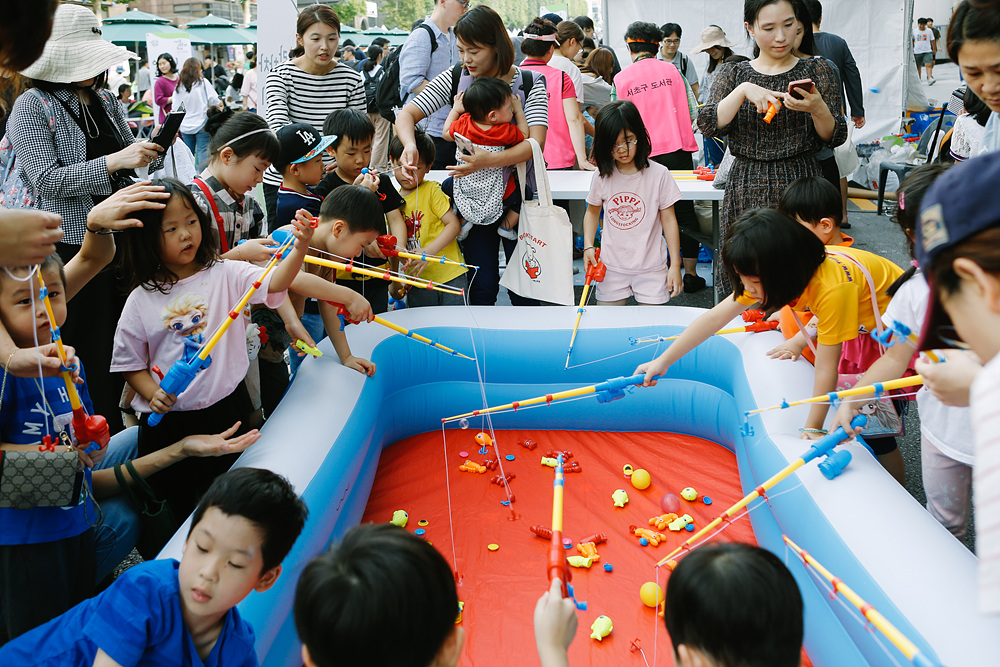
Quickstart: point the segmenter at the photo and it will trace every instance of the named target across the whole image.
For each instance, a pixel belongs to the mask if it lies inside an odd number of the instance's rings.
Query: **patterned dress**
[[[823,146],[837,147],[847,139],[846,119],[834,112],[835,127],[831,142],[823,142],[816,132],[810,114],[790,110],[783,107],[768,125],[753,104],[745,100],[732,121],[725,127],[718,127],[718,104],[743,82],[749,82],[773,91],[786,92],[789,82],[811,78],[830,109],[842,109],[843,103],[840,86],[832,69],[823,61],[816,59],[801,59],[791,70],[777,75],[760,74],[747,62],[725,64],[716,70],[709,102],[701,108],[697,124],[706,137],[728,136],[728,146],[735,159],[727,181],[720,219],[720,248],[725,245],[729,228],[744,210],[761,207],[776,207],[785,188],[798,177],[822,175],[815,154]],[[729,295],[733,289],[724,267],[717,266],[715,272],[716,288],[719,295]]]

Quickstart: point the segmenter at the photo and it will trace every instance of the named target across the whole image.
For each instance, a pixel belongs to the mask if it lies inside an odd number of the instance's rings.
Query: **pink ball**
[[[680,508],[680,503],[678,497],[674,494],[668,493],[663,495],[660,501],[660,507],[664,513],[677,513]]]

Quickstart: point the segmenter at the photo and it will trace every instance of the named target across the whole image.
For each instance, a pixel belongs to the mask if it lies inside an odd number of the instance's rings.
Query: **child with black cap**
[[[976,549],[979,560],[979,611],[985,614],[1000,613],[1000,493],[1000,412],[997,408],[1000,403],[1000,219],[996,212],[996,184],[1000,178],[1000,154],[994,153],[953,166],[937,180],[923,197],[915,247],[916,258],[927,278],[931,290],[920,346],[921,350],[955,347],[970,348],[985,364],[973,382],[969,393],[975,448],[973,491],[977,530]]]
[[[314,216],[319,215],[322,198],[313,192],[312,187],[318,184],[324,176],[323,153],[335,140],[336,136],[321,136],[312,125],[305,123],[294,123],[281,128],[276,132],[281,149],[271,165],[282,175],[282,183],[278,191],[275,226],[279,227],[290,223],[299,209],[304,209]]]

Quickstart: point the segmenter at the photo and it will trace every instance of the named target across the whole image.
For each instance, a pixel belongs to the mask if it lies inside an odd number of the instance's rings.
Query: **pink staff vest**
[[[682,150],[693,153],[698,150],[692,127],[685,84],[682,76],[674,65],[651,58],[646,58],[626,67],[614,77],[614,83],[618,99],[631,100],[637,107],[649,134],[652,146],[651,157]]]
[[[534,59],[530,58],[521,63],[520,68],[531,70],[542,74],[546,83],[548,110],[548,126],[543,153],[548,169],[561,169],[575,166],[576,159],[563,106],[563,82],[564,72]]]

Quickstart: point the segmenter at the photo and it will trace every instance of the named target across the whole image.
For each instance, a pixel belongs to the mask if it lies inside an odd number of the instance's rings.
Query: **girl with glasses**
[[[651,142],[638,108],[632,101],[618,100],[607,105],[597,115],[593,153],[598,169],[587,198],[588,208],[584,220],[585,268],[597,264],[595,242],[602,206],[605,211],[600,260],[607,266],[606,278],[596,286],[596,298],[600,305],[625,305],[629,295],[642,305],[662,305],[682,290],[679,231],[673,205],[682,197],[679,189],[667,168],[650,159]]]

